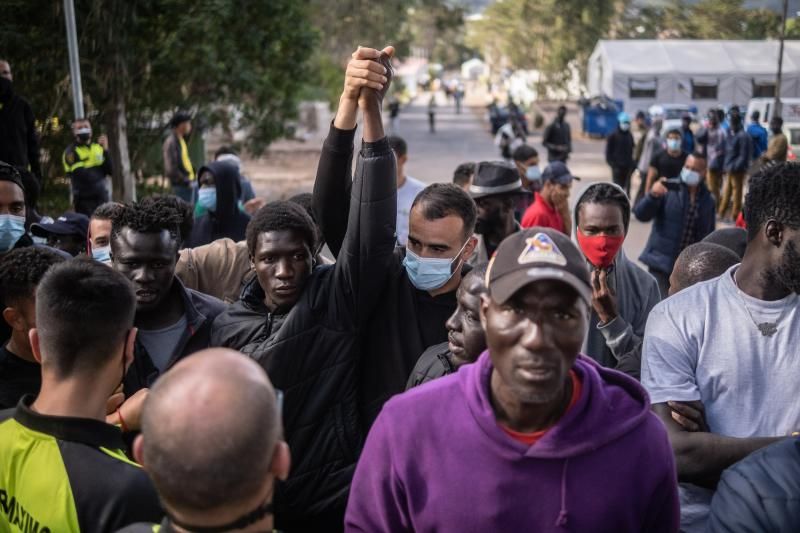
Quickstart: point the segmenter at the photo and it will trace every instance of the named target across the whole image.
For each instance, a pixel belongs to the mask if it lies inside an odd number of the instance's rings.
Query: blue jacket
[[[787,439],[755,452],[723,472],[719,485],[712,501],[707,531],[711,533],[800,531],[800,506],[797,501],[800,496],[800,439]]]
[[[768,132],[764,127],[757,123],[754,122],[748,125],[747,130],[748,135],[751,137],[752,151],[752,159],[757,159],[760,155],[766,151],[768,144]]]
[[[751,139],[747,132],[743,130],[736,132],[731,131],[730,135],[726,138],[724,172],[746,172],[751,162],[752,144]]]
[[[680,252],[685,220],[690,204],[689,188],[682,184],[680,189],[676,191],[671,190],[663,197],[657,198],[648,193],[641,198],[634,208],[634,214],[637,219],[643,222],[653,221],[651,233],[644,250],[639,258],[641,262],[654,270],[667,274],[671,273],[676,259]],[[696,201],[700,203],[694,239],[698,242],[715,230],[715,200],[704,184],[700,184]]]

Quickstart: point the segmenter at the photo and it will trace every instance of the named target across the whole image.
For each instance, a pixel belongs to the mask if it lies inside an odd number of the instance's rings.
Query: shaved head
[[[151,390],[145,403],[142,421],[141,459],[165,505],[171,512],[190,513],[200,510],[235,508],[261,503],[271,494],[273,457],[281,436],[281,422],[275,391],[263,369],[255,362],[235,351],[224,349],[207,349],[184,359],[162,376]]]
[[[715,278],[723,274],[732,266],[741,262],[741,258],[733,251],[720,245],[706,242],[701,242],[690,245],[681,252],[676,261],[670,279],[670,290],[668,294],[672,295],[697,283]]]

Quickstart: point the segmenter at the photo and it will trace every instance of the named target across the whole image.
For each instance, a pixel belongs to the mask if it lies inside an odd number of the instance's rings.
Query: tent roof
[[[748,40],[734,41],[712,40],[599,40],[593,55],[601,54],[606,57],[613,72],[635,75],[679,74],[692,75],[724,75],[731,74],[776,75],[779,41],[760,41]],[[785,41],[783,68],[784,72],[800,72],[800,41]]]

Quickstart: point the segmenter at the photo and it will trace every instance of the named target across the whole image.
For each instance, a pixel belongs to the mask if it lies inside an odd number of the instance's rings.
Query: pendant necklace
[[[777,331],[777,326],[785,313],[786,307],[781,311],[781,313],[775,321],[758,323],[755,319],[747,303],[742,295],[742,291],[739,287],[736,277],[738,271],[733,273],[733,278],[734,284],[737,290],[737,294],[747,313],[753,323],[764,337],[772,337]]]

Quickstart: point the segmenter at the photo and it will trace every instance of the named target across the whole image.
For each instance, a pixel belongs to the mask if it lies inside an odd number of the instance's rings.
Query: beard
[[[769,282],[782,287],[791,292],[800,294],[800,253],[793,242],[788,242],[785,247],[780,265],[768,271],[766,275]]]

